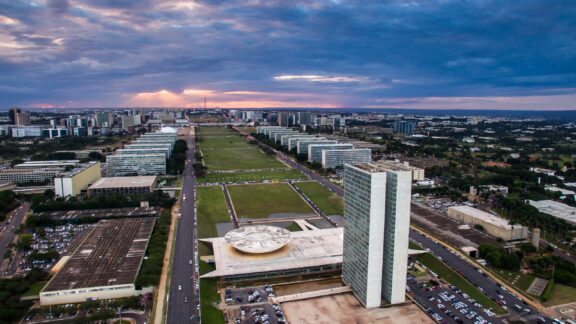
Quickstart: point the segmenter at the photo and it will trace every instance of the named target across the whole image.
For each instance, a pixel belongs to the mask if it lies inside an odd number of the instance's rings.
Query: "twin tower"
[[[345,165],[344,187],[345,191],[344,228],[344,244],[342,277],[344,282],[351,286],[355,295],[365,307],[369,308],[382,306],[382,302],[390,304],[403,303],[405,298],[409,237],[412,170],[399,162],[385,162]]]

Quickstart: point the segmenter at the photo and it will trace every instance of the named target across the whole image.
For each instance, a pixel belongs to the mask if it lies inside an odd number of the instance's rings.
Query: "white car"
[[[182,289],[181,285],[178,285],[178,290],[181,291]]]

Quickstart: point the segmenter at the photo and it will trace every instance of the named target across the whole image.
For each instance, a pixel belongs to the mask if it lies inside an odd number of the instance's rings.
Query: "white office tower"
[[[412,171],[402,164],[393,162],[381,162],[377,163],[345,164],[344,187],[345,191],[343,268],[342,273],[343,281],[351,286],[355,295],[366,308],[380,307],[382,299],[387,303],[393,304],[405,302],[405,294],[409,236]]]

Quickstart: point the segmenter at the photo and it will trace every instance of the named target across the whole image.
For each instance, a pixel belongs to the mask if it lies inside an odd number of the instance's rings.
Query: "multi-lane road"
[[[195,189],[196,181],[194,174],[193,166],[195,158],[195,136],[191,132],[187,139],[188,147],[186,163],[183,173],[183,184],[180,199],[180,211],[181,215],[177,229],[172,264],[169,291],[167,295],[168,300],[167,323],[171,324],[190,323],[199,323],[199,296],[197,286],[199,282],[198,276],[198,267],[196,261],[197,252],[196,237],[196,204],[195,206],[196,193]]]
[[[16,230],[23,221],[24,217],[29,210],[30,206],[28,203],[22,203],[18,208],[13,211],[8,215],[6,221],[2,225],[0,233],[0,256],[4,256],[6,252],[9,248],[10,243],[12,243],[14,239],[16,234]],[[11,270],[5,275],[11,275],[15,267],[11,267]]]

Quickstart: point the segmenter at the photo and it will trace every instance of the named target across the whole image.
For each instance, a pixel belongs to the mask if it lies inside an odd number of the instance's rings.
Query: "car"
[[[190,258],[189,263],[191,266],[193,263],[193,262]]]
[[[182,289],[181,285],[178,285],[178,290],[181,291]]]
[[[187,297],[185,297],[184,300],[185,303],[189,302],[188,301]]]

